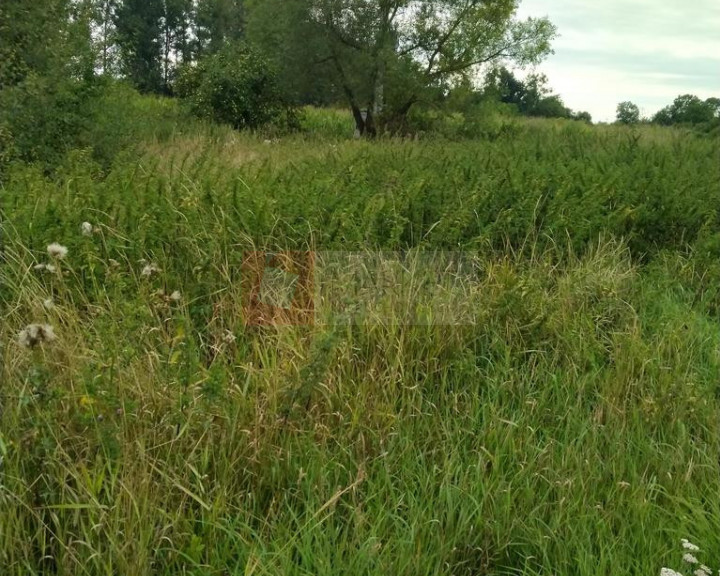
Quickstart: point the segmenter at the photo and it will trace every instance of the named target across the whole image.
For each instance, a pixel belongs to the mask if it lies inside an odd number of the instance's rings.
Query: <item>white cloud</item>
[[[596,120],[613,120],[617,103],[624,100],[634,100],[648,115],[668,104],[679,94],[692,93],[704,98],[720,94],[720,3],[715,0],[695,0],[689,2],[674,0],[608,0],[596,3],[576,0],[524,0],[519,11],[519,16],[548,16],[558,27],[561,37],[554,43],[555,53],[539,69],[548,76],[551,86],[571,108],[589,111]]]

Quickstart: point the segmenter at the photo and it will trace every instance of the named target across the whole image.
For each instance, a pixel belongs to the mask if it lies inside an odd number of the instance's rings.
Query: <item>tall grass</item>
[[[3,259],[0,271],[0,378],[0,564],[3,574],[615,574],[656,574],[671,562],[683,536],[709,551],[720,550],[720,387],[720,332],[707,279],[717,229],[718,184],[717,143],[689,135],[600,130],[565,124],[533,123],[483,141],[358,142],[298,134],[268,143],[254,135],[180,136],[145,146],[142,161],[119,158],[107,174],[88,153],[73,154],[50,180],[34,167],[15,167],[3,191]],[[408,323],[388,308],[369,309],[366,323],[337,323],[322,306],[315,326],[245,327],[240,279],[244,251],[269,249],[354,250],[370,261],[383,251],[452,249],[471,253],[479,273],[449,292],[421,293],[420,309],[466,306],[473,322]],[[33,351],[20,348],[16,334],[32,322],[52,324],[58,339]],[[56,240],[70,250],[54,271],[35,271],[34,265],[49,262],[45,247]],[[335,286],[354,281],[349,270],[339,271]],[[91,237],[80,234],[83,220],[96,228]],[[141,272],[150,262],[162,271],[148,277]],[[413,269],[411,280],[423,281],[423,269]]]

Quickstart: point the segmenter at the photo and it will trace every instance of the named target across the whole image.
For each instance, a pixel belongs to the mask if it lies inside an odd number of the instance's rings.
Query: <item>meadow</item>
[[[147,99],[130,113],[108,112],[90,147],[72,152],[51,172],[41,165],[10,165],[2,178],[0,285],[0,574],[368,575],[658,575],[662,566],[680,567],[682,537],[700,546],[700,561],[720,569],[720,142],[715,138],[663,127],[592,126],[569,121],[507,119],[480,123],[471,138],[450,123],[441,133],[406,139],[354,140],[348,114],[308,109],[299,134],[250,134],[190,121],[165,101]],[[370,259],[380,253],[454,251],[471,256],[480,274],[451,293],[423,294],[418,305],[431,310],[463,302],[472,321],[411,323],[387,309],[370,311],[366,323],[340,322],[324,307],[314,325],[246,326],[241,285],[243,253],[282,250],[354,252]],[[50,325],[54,332],[39,346],[17,336],[30,324]],[[420,282],[425,272],[419,267],[410,272]]]

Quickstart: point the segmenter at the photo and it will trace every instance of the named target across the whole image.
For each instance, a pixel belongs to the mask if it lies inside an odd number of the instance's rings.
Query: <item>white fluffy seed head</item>
[[[148,278],[162,271],[154,264],[146,264],[143,268],[141,272],[141,276]]]
[[[52,342],[56,340],[56,337],[52,326],[45,324],[30,324],[18,334],[18,343],[25,348],[32,349],[39,345]]]
[[[182,299],[182,295],[180,291],[176,290],[170,295],[170,299],[175,302],[180,302]]]
[[[91,223],[87,222],[83,222],[81,225],[81,232],[83,236],[91,236],[93,232],[93,227]]]
[[[53,243],[47,246],[47,251],[50,257],[57,259],[62,259],[66,257],[69,250],[64,246],[57,243]]]

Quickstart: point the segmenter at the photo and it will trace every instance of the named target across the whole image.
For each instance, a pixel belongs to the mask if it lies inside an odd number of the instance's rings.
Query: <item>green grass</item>
[[[350,139],[343,114],[307,111],[306,132],[265,143],[265,136],[206,129],[149,136],[132,155],[118,155],[109,169],[87,151],[71,154],[50,179],[33,166],[13,166],[2,191],[4,261],[0,270],[0,458],[0,566],[3,574],[327,574],[561,574],[565,575],[658,574],[662,566],[678,567],[680,538],[688,538],[708,553],[720,550],[720,329],[714,283],[720,180],[717,141],[678,131],[595,128],[573,123],[517,122],[482,139],[359,142]],[[343,326],[321,305],[315,326],[245,328],[240,280],[243,252],[255,249],[352,250],[370,258],[387,250],[457,250],[473,255],[481,274],[451,293],[423,294],[420,306],[467,305],[468,321],[455,326],[407,324],[377,303],[368,316],[390,320]],[[32,321],[53,324],[58,340],[32,351],[19,348],[16,334]],[[45,246],[57,240],[70,250],[55,272],[36,272],[33,265],[48,261]],[[141,260],[156,263],[163,272],[144,279]],[[91,238],[79,233],[83,220],[97,227]],[[413,281],[427,279],[423,269],[412,269]],[[184,296],[179,304],[166,297],[176,289]]]

